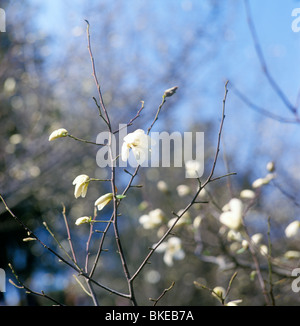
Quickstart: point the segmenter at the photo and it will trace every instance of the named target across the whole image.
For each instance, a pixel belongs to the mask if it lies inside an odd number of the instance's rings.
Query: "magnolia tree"
[[[177,85],[162,92],[162,100],[155,113],[151,124],[125,134],[119,147],[119,151],[116,150],[115,136],[124,132],[127,127],[134,126],[137,119],[144,113],[144,101],[136,114],[129,122],[118,121],[120,128],[115,131],[111,122],[109,110],[104,103],[94,61],[90,37],[89,25],[87,21],[87,40],[93,75],[98,94],[94,101],[100,119],[106,127],[105,136],[101,141],[94,142],[74,136],[72,131],[62,128],[53,131],[49,137],[49,141],[60,142],[67,138],[86,144],[93,144],[103,154],[102,161],[97,163],[108,171],[108,177],[104,179],[93,177],[84,171],[70,180],[70,187],[74,187],[74,196],[76,200],[81,200],[86,214],[70,218],[64,208],[63,214],[68,246],[59,239],[48,223],[44,222],[43,226],[56,243],[56,248],[50,246],[33,230],[24,223],[21,217],[15,215],[7,205],[3,196],[0,197],[10,215],[18,222],[27,233],[24,242],[36,241],[58,259],[65,266],[73,272],[76,283],[93,305],[102,305],[103,292],[121,299],[128,304],[140,305],[139,298],[143,296],[149,298],[148,293],[142,293],[138,281],[156,252],[167,269],[185,260],[190,251],[205,264],[213,264],[221,271],[225,271],[230,274],[227,284],[210,284],[201,277],[201,270],[198,278],[188,280],[196,291],[200,291],[222,305],[233,306],[247,302],[251,296],[236,290],[234,285],[245,281],[245,275],[248,275],[247,283],[254,282],[264,305],[275,305],[274,278],[278,279],[298,276],[293,272],[295,265],[291,261],[300,258],[299,250],[287,250],[279,257],[273,257],[270,237],[271,219],[268,219],[268,235],[258,232],[254,232],[249,217],[257,207],[263,188],[276,180],[276,168],[273,162],[268,162],[265,175],[253,181],[252,186],[232,192],[226,204],[221,204],[211,189],[213,185],[231,178],[237,173],[228,171],[216,176],[216,166],[218,161],[225,116],[225,109],[229,82],[225,83],[224,97],[220,101],[220,125],[208,175],[203,177],[203,160],[185,159],[181,168],[185,170],[186,182],[176,186],[177,198],[170,204],[175,206],[175,201],[188,198],[181,209],[166,211],[152,203],[152,209],[144,209],[137,221],[146,233],[155,232],[156,241],[148,243],[148,251],[137,250],[139,257],[133,257],[141,263],[133,268],[132,257],[126,254],[128,243],[123,240],[121,225],[125,217],[121,215],[122,209],[134,188],[147,187],[147,183],[136,185],[135,181],[142,169],[151,169],[151,164],[157,142],[152,136],[151,131],[159,118],[168,99],[173,96],[180,96]],[[96,273],[98,266],[105,274],[105,266],[101,263],[107,248],[113,241],[117,251],[108,251],[108,255],[116,255],[122,266],[122,277],[128,287],[123,292],[116,287],[103,283],[100,275]],[[18,288],[25,289],[28,293],[45,298],[53,304],[64,305],[64,303],[43,291],[38,291],[25,284],[10,263],[11,269],[16,279],[9,281]],[[91,193],[94,197],[93,214],[88,214],[91,210],[84,202],[91,187],[91,183],[105,183],[110,190],[105,193]],[[154,306],[167,296],[171,298],[168,302],[172,302],[172,293],[175,289],[175,282],[171,282],[167,288],[162,289],[158,297],[150,300]],[[294,221],[285,228],[286,239],[292,239],[300,235],[300,221]],[[74,235],[88,226],[88,232],[85,246],[79,252],[74,240],[79,238]],[[157,191],[162,194],[168,194],[169,184],[161,179],[157,184]],[[159,276],[152,264],[152,269],[148,276],[153,284]],[[117,184],[125,175],[130,178],[127,184],[120,190]],[[299,291],[297,278],[292,285],[294,293]],[[102,217],[105,208],[112,213],[109,218]],[[132,237],[142,237],[134,229]],[[212,234],[215,240],[213,246],[209,241]],[[102,295],[98,296],[98,289],[102,291]],[[84,256],[83,262],[77,256]],[[188,261],[184,264],[193,264]]]

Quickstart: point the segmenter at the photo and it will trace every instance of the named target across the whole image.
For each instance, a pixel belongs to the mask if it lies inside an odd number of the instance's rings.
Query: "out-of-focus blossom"
[[[163,259],[166,265],[171,266],[175,265],[173,259],[178,260],[182,260],[185,256],[185,254],[182,248],[182,243],[180,238],[176,237],[170,237],[167,241],[162,243],[156,250],[158,252],[164,252],[164,257]]]
[[[165,216],[164,212],[160,209],[159,208],[149,212],[149,214],[142,215],[139,219],[139,223],[146,229],[152,229],[160,225],[164,221],[165,217]]]
[[[260,254],[264,256],[267,255],[268,255],[268,247],[266,245],[262,244],[261,246],[260,244],[259,250]]]
[[[249,189],[245,189],[241,191],[240,194],[240,198],[245,199],[254,199],[256,195],[254,191]]]
[[[268,162],[266,166],[266,169],[270,172],[274,172],[275,170],[275,164],[272,160],[271,162]]]
[[[275,175],[272,173],[267,174],[264,178],[260,178],[256,179],[252,184],[252,187],[255,188],[259,188],[270,183],[271,180],[275,178]]]
[[[72,184],[75,185],[75,186],[74,194],[75,198],[81,197],[80,196],[84,198],[86,195],[88,187],[90,180],[89,176],[83,174],[78,176],[77,176],[74,180]]]
[[[203,219],[203,217],[199,215],[195,217],[193,223],[193,228],[197,230],[200,226]]]
[[[227,306],[236,306],[243,301],[240,299],[236,299],[238,300],[234,300],[227,302],[229,303],[224,304]]]
[[[298,251],[292,250],[290,250],[286,252],[285,251],[284,258],[289,259],[299,259],[300,257],[300,252]]]
[[[259,233],[257,233],[251,236],[251,241],[252,239],[253,243],[257,245],[261,243],[263,239],[263,234]]]
[[[68,135],[68,131],[66,129],[62,128],[61,128],[59,129],[58,129],[52,132],[49,137],[49,141],[53,141],[54,140],[62,137],[66,137]]]
[[[186,162],[185,163],[185,169],[186,177],[189,178],[196,178],[201,177],[202,172],[201,174],[202,167],[200,163],[200,162],[194,160],[190,160]]]
[[[178,185],[176,188],[177,192],[180,197],[183,197],[191,193],[191,190],[189,186],[185,185]]]
[[[85,216],[83,217],[78,218],[75,222],[76,225],[82,225],[80,224],[90,223],[91,221],[91,217]]]
[[[236,198],[232,198],[226,206],[225,210],[220,216],[220,222],[225,225],[229,228],[234,230],[238,230],[242,225],[243,209],[243,204],[241,200]]]
[[[113,198],[113,193],[108,193],[100,197],[96,200],[94,205],[97,206],[97,207],[99,211],[103,209]]]
[[[293,238],[300,237],[300,221],[296,221],[298,220],[291,222],[286,228],[285,230],[285,234],[287,238]]]
[[[168,190],[168,186],[166,182],[162,180],[161,180],[157,182],[157,189],[164,193],[167,193],[169,189]]]
[[[124,142],[122,146],[121,157],[122,161],[127,161],[129,157],[129,153],[130,149],[131,149],[137,162],[141,165],[146,159],[147,161],[149,150],[150,152],[151,142],[154,144],[154,142],[142,129],[138,129],[132,133],[127,134],[124,138],[123,140]]]

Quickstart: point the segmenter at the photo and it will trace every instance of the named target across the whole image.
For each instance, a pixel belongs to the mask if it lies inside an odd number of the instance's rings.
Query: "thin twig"
[[[77,261],[72,241],[69,227],[66,215],[66,209],[64,204],[62,203],[63,208],[62,213],[64,220],[65,224],[68,237],[69,244],[71,252],[72,252],[73,260],[77,265]]]
[[[254,24],[252,19],[250,9],[249,2],[248,0],[244,0],[246,11],[248,25],[251,33],[257,55],[261,65],[261,67],[272,88],[282,101],[285,105],[293,114],[298,122],[300,122],[299,116],[298,116],[296,107],[291,103],[277,83],[271,75],[267,66],[258,38]]]
[[[272,263],[272,246],[270,232],[271,234],[271,226],[270,217],[268,217],[268,229],[267,233],[268,239],[268,262],[269,280],[269,293],[271,300],[273,306],[275,306],[275,299],[273,291],[273,281],[272,276],[273,272]]]
[[[8,264],[13,274],[20,285],[21,286],[17,286],[12,280],[9,280],[11,284],[18,288],[26,290],[26,293],[31,294],[45,298],[56,304],[54,305],[65,306],[59,302],[55,299],[45,294],[44,291],[41,291],[41,293],[34,291],[28,287],[20,280],[13,267],[11,263]]]
[[[164,289],[164,290],[160,296],[156,299],[149,298],[149,300],[154,302],[153,306],[156,306],[158,302],[162,299],[165,294],[172,289],[175,284],[175,282],[172,282],[172,283],[169,288]]]

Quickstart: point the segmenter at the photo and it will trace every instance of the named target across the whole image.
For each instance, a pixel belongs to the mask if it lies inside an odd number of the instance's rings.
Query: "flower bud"
[[[62,128],[58,129],[52,132],[49,137],[49,141],[52,141],[58,138],[65,137],[68,135],[68,131],[66,129]]]
[[[163,97],[170,97],[175,94],[178,88],[177,86],[170,88],[165,91]]]
[[[91,218],[87,216],[83,216],[85,217],[81,217],[76,220],[75,224],[77,225],[86,224],[84,223],[89,223],[91,220]]]

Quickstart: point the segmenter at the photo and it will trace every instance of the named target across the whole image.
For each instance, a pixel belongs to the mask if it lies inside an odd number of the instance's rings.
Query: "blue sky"
[[[197,68],[193,77],[199,76],[199,80],[190,79],[198,86],[198,82],[202,86],[207,84],[205,92],[201,93],[200,109],[195,114],[195,107],[189,103],[189,99],[183,98],[182,107],[178,107],[177,116],[178,128],[187,125],[197,119],[209,121],[219,119],[220,110],[225,80],[229,79],[233,84],[256,104],[282,116],[288,118],[292,117],[280,99],[272,89],[262,72],[247,23],[244,1],[228,0],[224,14],[227,21],[225,25],[226,32],[221,44],[216,44],[219,53],[209,66],[201,65]],[[291,15],[294,8],[300,7],[300,2],[293,0],[249,0],[250,7],[256,30],[267,65],[272,76],[292,103],[296,103],[300,87],[299,77],[300,73],[299,57],[300,49],[300,33],[293,32],[291,26],[294,19]],[[263,168],[266,160],[279,155],[280,150],[274,151],[270,144],[289,143],[292,155],[296,150],[300,138],[298,126],[284,125],[264,117],[249,108],[230,91],[228,98],[226,121],[224,131],[225,143],[229,152],[237,156],[241,165],[247,164],[249,157],[257,149],[259,133],[263,133],[263,141],[260,149],[266,157],[257,163]],[[84,19],[88,18],[93,29],[97,30],[97,16],[93,8],[93,4],[107,3],[112,4],[125,3],[121,1],[93,1],[29,0],[40,9],[37,13],[35,24],[52,40],[51,49],[54,58],[64,51],[63,43],[66,38],[80,45],[86,44]],[[125,22],[129,25],[136,24],[138,16],[132,12],[144,6],[149,10],[149,16],[154,15],[158,22],[166,21],[172,28],[176,22],[184,22],[196,17],[202,18],[201,13],[197,11],[199,2],[195,0],[180,0],[148,1],[130,0],[127,14],[133,16]],[[217,39],[218,34],[223,32],[223,25],[217,20],[213,25],[206,28],[213,30]],[[287,169],[289,157],[282,161],[283,168]],[[206,10],[205,1],[201,1],[201,10]],[[134,48],[134,39],[126,40]],[[149,22],[145,33],[152,28]],[[92,9],[85,12],[90,3]],[[169,25],[163,26],[165,32]],[[182,115],[183,109],[186,114]]]

